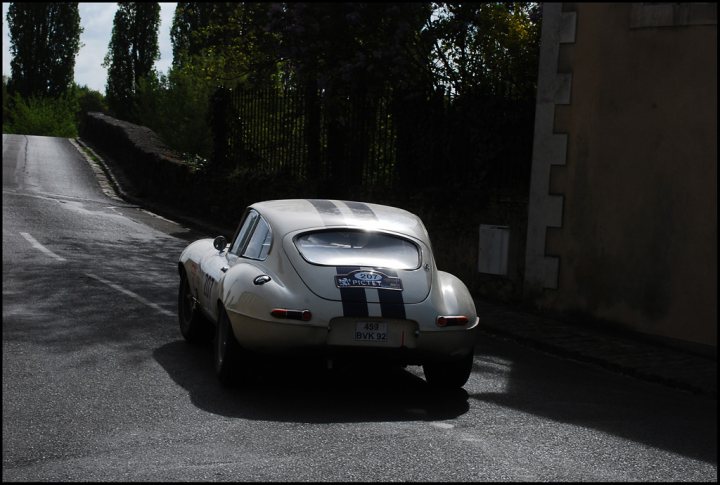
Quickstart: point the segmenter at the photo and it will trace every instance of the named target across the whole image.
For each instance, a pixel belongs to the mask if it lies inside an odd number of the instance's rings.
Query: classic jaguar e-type
[[[214,325],[214,357],[216,374],[222,383],[234,382],[240,366],[248,365],[247,355],[317,355],[329,361],[351,357],[372,362],[391,362],[403,365],[422,365],[427,383],[437,387],[463,387],[471,374],[478,318],[473,300],[466,286],[457,277],[437,269],[426,228],[416,215],[401,209],[377,204],[334,200],[296,199],[259,202],[247,208],[229,245],[224,236],[195,241],[182,252],[178,266],[180,278],[178,308],[180,331],[191,344],[210,339]]]

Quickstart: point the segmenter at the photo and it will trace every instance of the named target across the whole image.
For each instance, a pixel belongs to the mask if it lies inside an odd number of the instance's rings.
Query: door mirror
[[[224,236],[219,236],[214,239],[213,244],[215,249],[221,252],[224,251],[227,245],[227,242]]]

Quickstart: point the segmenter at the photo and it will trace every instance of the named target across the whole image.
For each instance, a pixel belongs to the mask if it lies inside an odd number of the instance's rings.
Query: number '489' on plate
[[[354,340],[358,341],[362,341],[382,343],[387,342],[387,322],[358,322],[356,325],[356,330],[354,336]]]

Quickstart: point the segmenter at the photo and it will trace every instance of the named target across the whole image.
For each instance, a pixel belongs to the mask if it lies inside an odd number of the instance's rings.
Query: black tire
[[[192,344],[199,344],[208,341],[212,334],[210,327],[210,322],[202,315],[190,290],[188,279],[184,271],[182,271],[180,284],[178,294],[178,317],[180,330],[182,335],[186,341]]]
[[[423,369],[426,380],[430,386],[437,388],[450,389],[462,388],[467,382],[471,373],[473,364],[473,352],[458,360],[452,361],[444,361],[430,362],[423,364]]]
[[[224,308],[220,305],[218,309],[218,320],[216,328],[214,350],[214,361],[216,374],[221,384],[228,386],[237,383],[240,371],[241,349],[232,330],[230,321]]]

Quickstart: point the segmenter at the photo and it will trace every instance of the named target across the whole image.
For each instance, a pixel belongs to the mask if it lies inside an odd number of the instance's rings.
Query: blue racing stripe
[[[381,308],[381,315],[385,318],[406,319],[406,313],[402,291],[387,289],[377,289]],[[391,269],[377,269],[389,276],[397,277],[398,275],[396,271]]]
[[[345,204],[352,212],[356,217],[372,220],[377,220],[377,217],[373,210],[365,203],[348,201],[344,201]]]
[[[328,215],[341,215],[340,209],[332,202],[328,200],[316,199],[305,199],[309,202],[314,206],[321,215],[325,214]]]
[[[368,317],[369,313],[365,289],[361,288],[340,288],[341,299],[343,308],[343,315],[346,317]],[[361,269],[360,267],[344,266],[340,266],[336,268],[338,275],[346,275],[353,271]]]
[[[344,219],[338,206],[330,200],[318,199],[305,199],[314,206],[318,213],[321,217],[325,226],[331,226],[339,224],[342,224]]]

